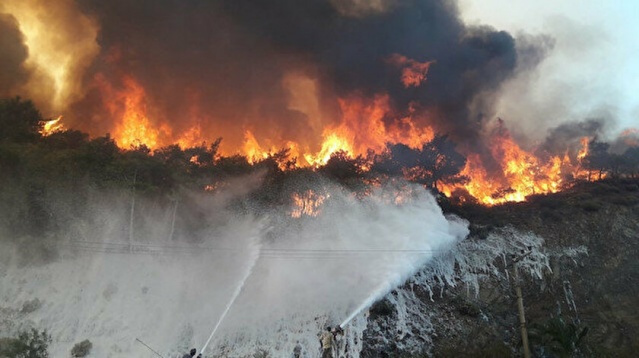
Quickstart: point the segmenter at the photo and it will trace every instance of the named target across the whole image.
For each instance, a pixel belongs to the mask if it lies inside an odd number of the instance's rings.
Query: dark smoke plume
[[[23,64],[27,57],[28,53],[28,49],[24,44],[24,40],[22,35],[18,28],[18,24],[13,16],[0,13],[0,97],[9,97],[16,94],[12,92],[16,86],[22,83],[27,79],[28,73],[24,67]]]
[[[545,141],[540,149],[547,153],[559,153],[567,148],[580,148],[580,141],[583,137],[587,137],[590,139],[600,137],[604,132],[606,120],[601,119],[589,119],[584,121],[563,123],[550,131]]]
[[[516,70],[519,61],[514,39],[510,34],[487,27],[468,27],[461,21],[455,0],[383,0],[374,2],[325,0],[219,0],[157,0],[127,1],[76,0],[75,6],[97,24],[100,52],[85,71],[82,98],[69,105],[64,118],[70,126],[99,136],[113,129],[113,119],[107,107],[115,101],[104,94],[104,84],[115,91],[127,89],[127,78],[133,78],[145,91],[144,99],[151,125],[169,122],[175,136],[197,125],[203,137],[224,137],[223,144],[237,149],[244,140],[244,130],[250,129],[258,139],[282,144],[288,139],[317,150],[324,127],[340,121],[338,98],[388,93],[391,108],[398,118],[410,112],[419,126],[430,125],[467,148],[477,150],[484,121],[492,117],[491,96]],[[291,89],[283,81],[292,74],[315,80],[321,118],[309,118],[309,114],[290,106]],[[392,60],[399,58],[405,63],[426,66],[425,81],[409,86],[402,83],[402,67]],[[13,44],[11,69],[24,57],[20,37],[15,34]],[[531,46],[525,56],[538,56]],[[8,27],[5,19],[0,26]],[[3,91],[8,85],[0,83]]]

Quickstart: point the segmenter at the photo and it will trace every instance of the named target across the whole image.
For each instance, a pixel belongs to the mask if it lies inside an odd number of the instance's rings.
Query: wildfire
[[[430,66],[436,61],[423,62],[419,62],[398,54],[394,54],[389,58],[389,62],[402,70],[401,77],[401,81],[405,87],[419,87],[426,78]]]
[[[639,147],[639,129],[633,128],[628,128],[630,129],[625,129],[620,135],[620,137],[625,145],[629,146],[630,147]]]
[[[118,139],[118,144],[123,147],[129,147],[141,143],[153,148],[158,145],[159,130],[152,125],[147,115],[145,95],[144,89],[140,86],[131,78],[126,77],[124,81],[125,87],[122,100],[124,107],[120,124],[113,133],[114,137]]]
[[[583,137],[581,140],[582,147],[579,151],[577,155],[577,160],[580,162],[587,156],[589,148],[589,138],[587,137]]]
[[[375,95],[371,101],[356,95],[338,100],[342,114],[342,123],[334,130],[339,136],[348,140],[351,145],[353,155],[365,154],[369,149],[380,153],[388,143],[403,143],[409,146],[416,148],[433,139],[434,135],[433,129],[428,126],[419,126],[411,115],[399,117],[392,112],[388,95]]]
[[[322,142],[319,151],[312,151],[308,146],[304,146],[299,142],[290,140],[279,143],[280,146],[265,144],[258,141],[252,131],[248,130],[244,131],[243,154],[252,162],[265,158],[283,148],[289,148],[290,157],[299,159],[298,166],[320,166],[326,164],[333,153],[342,151],[353,157],[364,155],[370,150],[377,152],[383,151],[387,143],[405,143],[410,146],[417,148],[434,137],[434,131],[429,126],[418,126],[410,116],[406,116],[391,120],[392,116],[388,95],[379,95],[371,99],[366,99],[360,96],[355,96],[340,99],[341,119],[339,125],[329,127],[324,130]]]
[[[329,195],[324,195],[318,194],[312,190],[308,190],[302,193],[294,193],[291,197],[293,201],[293,207],[290,215],[294,218],[299,218],[304,215],[314,217],[318,216],[321,212],[320,208]]]
[[[298,166],[320,166],[326,164],[334,152],[342,151],[353,157],[366,154],[370,150],[379,153],[390,143],[403,143],[416,149],[434,138],[434,132],[431,127],[418,125],[412,113],[394,118],[388,96],[381,94],[368,99],[356,94],[338,100],[341,116],[339,123],[325,128],[320,149],[315,151],[297,141],[290,140],[278,142],[266,140],[260,142],[251,130],[245,130],[241,153],[253,163],[262,160],[287,147],[291,158],[297,158]],[[471,179],[464,185],[443,185],[440,189],[449,196],[462,190],[483,204],[493,205],[509,201],[523,201],[529,195],[560,191],[568,176],[579,177],[586,175],[579,165],[588,153],[589,138],[582,138],[582,147],[575,157],[577,165],[573,165],[569,155],[551,157],[545,161],[519,147],[506,130],[500,126],[491,137],[491,156],[496,160],[500,170],[489,173],[481,157],[477,154],[467,154],[467,163],[460,174]],[[112,86],[103,84],[103,92],[109,100],[107,105],[113,116],[120,119],[112,135],[121,147],[144,144],[153,149],[163,144],[172,137],[171,128],[159,120],[150,119],[145,89],[131,77],[124,77],[122,89],[117,90]],[[310,191],[292,196],[296,207],[290,215],[296,217],[316,215],[325,198]],[[201,129],[196,126],[184,132],[178,141],[179,145],[186,146],[197,141],[202,136]]]
[[[119,146],[123,148],[129,148],[133,146],[145,145],[152,149],[157,148],[160,144],[160,134],[170,132],[169,126],[152,123],[147,114],[147,103],[145,90],[131,77],[125,76],[122,80],[123,88],[117,88],[108,81],[104,76],[98,75],[96,78],[96,82],[101,91],[104,98],[105,105],[111,116],[117,120],[112,135]]]
[[[577,155],[577,165],[573,165],[568,155],[561,156],[553,156],[544,163],[534,155],[524,150],[513,140],[505,129],[501,128],[499,132],[494,134],[491,141],[491,147],[492,157],[497,160],[500,169],[499,173],[488,173],[479,155],[475,154],[468,155],[466,165],[460,174],[469,178],[468,184],[460,185],[444,185],[441,189],[448,197],[462,189],[481,203],[487,205],[493,205],[511,201],[519,202],[525,200],[527,196],[535,194],[553,193],[559,191],[566,182],[566,178],[584,176],[583,171],[580,167],[580,162],[588,154],[588,137],[581,139],[582,146]]]
[[[44,122],[41,131],[40,129],[40,134],[43,136],[48,136],[56,132],[63,131],[64,129],[64,125],[60,122],[62,118],[62,116],[58,116],[57,118],[52,120],[46,121]]]
[[[333,153],[340,151],[343,151],[350,154],[354,153],[351,145],[348,140],[340,136],[336,133],[329,133],[325,138],[322,144],[322,148],[319,153],[315,155],[309,154],[305,154],[304,157],[309,164],[314,165],[322,165],[327,163]]]

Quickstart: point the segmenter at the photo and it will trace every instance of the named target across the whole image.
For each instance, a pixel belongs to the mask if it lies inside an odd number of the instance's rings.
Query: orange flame
[[[322,145],[318,151],[312,151],[308,146],[304,147],[299,142],[287,141],[281,143],[282,147],[260,143],[251,130],[245,130],[244,134],[243,153],[253,162],[265,158],[283,148],[290,148],[290,156],[303,160],[297,165],[306,166],[318,166],[326,164],[334,152],[343,151],[353,157],[364,155],[370,150],[378,152],[382,151],[388,143],[403,143],[416,148],[429,141],[434,137],[434,131],[429,126],[418,126],[410,116],[392,119],[388,95],[379,95],[370,100],[357,96],[339,99],[339,103],[342,115],[340,124],[324,129]]]
[[[62,116],[58,116],[57,118],[52,120],[46,121],[44,122],[41,131],[40,129],[40,134],[43,136],[48,136],[54,133],[59,132],[64,130],[64,125],[60,122],[62,118]]]
[[[304,155],[305,160],[312,165],[317,166],[322,165],[327,163],[333,153],[340,151],[344,151],[352,156],[354,152],[350,143],[346,138],[342,137],[338,134],[333,132],[326,135],[321,148],[320,152],[314,155],[308,153]]]
[[[113,134],[118,140],[118,144],[123,147],[128,147],[140,144],[144,144],[151,148],[155,148],[158,144],[159,130],[154,127],[147,116],[147,110],[144,89],[135,82],[132,78],[126,77],[124,80],[125,89],[122,100],[124,107],[120,123],[116,128]]]
[[[448,197],[461,188],[484,205],[494,205],[511,201],[519,202],[525,200],[528,195],[558,192],[567,182],[568,177],[585,176],[579,165],[573,165],[568,154],[563,157],[551,156],[547,162],[543,162],[534,155],[524,150],[513,140],[505,129],[500,128],[491,139],[492,145],[491,149],[492,155],[498,162],[500,174],[489,174],[486,170],[482,160],[478,154],[468,154],[466,165],[460,174],[470,178],[469,182],[463,185],[443,185],[442,190]],[[588,154],[588,138],[581,138],[582,147],[577,154],[578,163]]]
[[[171,134],[171,129],[167,124],[152,122],[147,113],[147,103],[145,90],[134,78],[127,76],[122,78],[123,88],[119,89],[114,87],[103,75],[97,75],[95,80],[102,93],[107,110],[116,121],[112,135],[119,147],[127,148],[144,145],[152,149],[156,148],[165,142],[164,138]]]
[[[620,139],[621,138],[624,144],[630,147],[639,147],[639,129],[633,128],[627,128],[629,129],[625,129],[620,135]]]
[[[426,80],[427,73],[430,67],[435,61],[419,62],[417,61],[398,54],[393,54],[388,61],[392,64],[402,69],[401,81],[406,88],[411,87],[416,87],[420,86],[422,82]]]
[[[293,193],[291,197],[293,201],[293,208],[290,215],[294,218],[299,218],[303,216],[303,215],[308,216],[315,217],[321,214],[321,207],[324,202],[330,195],[323,195],[315,193],[313,190],[308,190],[302,193]]]
[[[339,117],[336,123],[323,125],[318,101],[314,101],[315,83],[309,79],[290,78],[288,87],[302,91],[290,102],[301,112],[319,117],[314,119],[312,131],[322,128],[322,142],[317,143],[301,134],[296,138],[275,140],[259,136],[251,129],[244,129],[244,139],[237,151],[253,163],[263,160],[285,148],[289,149],[290,158],[295,158],[298,166],[320,166],[326,164],[334,152],[342,151],[353,157],[367,154],[371,151],[379,153],[385,149],[387,144],[403,143],[413,148],[419,148],[434,138],[434,129],[422,123],[428,123],[428,118],[422,118],[411,109],[406,113],[399,115],[395,113],[388,94],[379,94],[369,98],[359,94],[352,94],[338,99]],[[551,157],[544,161],[519,146],[500,123],[490,139],[492,156],[497,162],[497,168],[488,172],[482,158],[477,154],[468,154],[466,165],[461,174],[471,179],[465,185],[442,185],[441,190],[448,196],[461,191],[477,199],[480,203],[491,205],[512,201],[523,201],[528,195],[557,192],[565,185],[568,177],[588,177],[588,172],[580,169],[580,163],[588,154],[589,138],[582,138],[582,147],[573,159],[578,163],[574,166],[569,155]],[[118,119],[112,137],[123,147],[144,144],[152,149],[169,144],[175,139],[170,126],[161,118],[154,118],[144,88],[131,77],[123,77],[122,88],[116,89],[102,77],[101,85],[108,108],[114,118]],[[402,78],[407,86],[417,86],[424,80],[430,63],[419,63],[400,56],[396,56],[391,59],[411,73]],[[310,215],[318,211],[325,198],[312,192],[293,195],[296,206],[291,215],[295,217]],[[201,144],[202,130],[197,124],[182,132],[176,142],[181,146]],[[288,169],[287,164],[280,163],[281,169]]]
[[[582,147],[579,151],[577,155],[577,159],[580,163],[588,154],[589,148],[589,140],[591,140],[587,137],[582,137],[580,141],[582,145]]]

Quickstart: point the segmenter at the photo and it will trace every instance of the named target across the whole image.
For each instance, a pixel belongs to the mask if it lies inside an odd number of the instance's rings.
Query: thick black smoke
[[[28,73],[24,66],[24,62],[28,54],[28,50],[23,42],[23,37],[18,28],[18,24],[13,16],[0,13],[0,97],[7,97],[15,95],[14,91],[16,86],[24,82],[28,77]]]
[[[116,90],[126,88],[126,77],[135,79],[144,89],[149,118],[157,123],[170,122],[176,136],[197,124],[202,128],[202,136],[213,139],[223,133],[225,144],[237,148],[243,140],[244,130],[249,128],[259,138],[280,144],[287,140],[300,141],[305,137],[312,149],[318,149],[323,128],[338,121],[340,116],[336,98],[355,95],[389,94],[394,112],[399,116],[411,110],[421,122],[417,125],[432,125],[439,133],[448,133],[452,139],[472,148],[477,146],[484,119],[492,117],[490,98],[504,81],[512,75],[518,62],[514,39],[510,34],[485,27],[468,27],[460,20],[456,2],[447,0],[388,0],[369,3],[365,1],[300,0],[139,0],[76,0],[76,5],[99,26],[98,39],[100,53],[84,74],[83,99],[69,107],[65,117],[70,126],[101,135],[112,129],[113,119],[106,108],[115,101],[104,96],[104,83]],[[290,89],[283,80],[292,73],[316,79],[322,118],[309,119],[302,111],[289,108]],[[431,62],[425,81],[418,86],[406,86],[401,82],[402,66],[391,62],[394,55],[422,63]],[[13,61],[7,68],[15,68],[25,56],[21,38],[4,18],[0,25],[14,32],[2,31],[3,41],[9,36],[12,47],[2,45],[3,57]],[[3,91],[19,72],[13,71],[14,75],[0,84]]]
[[[334,85],[340,95],[360,91],[366,94],[389,92],[399,108],[406,108],[410,101],[417,101],[425,107],[433,106],[440,110],[437,128],[466,139],[474,138],[479,125],[469,118],[468,105],[480,92],[493,90],[514,71],[517,59],[514,39],[508,33],[487,28],[468,28],[459,19],[456,7],[451,1],[415,0],[400,1],[386,12],[362,17],[342,16],[334,6],[324,0],[298,1],[229,1],[225,2],[224,11],[232,16],[243,27],[260,38],[260,42],[271,43],[282,52],[302,54],[317,64],[329,85]],[[398,69],[389,65],[387,59],[395,53],[419,61],[436,61],[429,72],[425,85],[407,89],[401,83]]]
[[[560,153],[567,148],[579,148],[581,139],[585,137],[590,139],[593,138],[601,137],[604,132],[606,120],[599,118],[601,119],[590,119],[582,121],[564,123],[549,131],[549,133],[540,149],[549,154]]]

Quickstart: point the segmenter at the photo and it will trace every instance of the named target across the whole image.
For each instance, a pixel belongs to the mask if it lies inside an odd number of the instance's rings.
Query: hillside
[[[602,357],[620,357],[633,356],[639,346],[635,337],[639,327],[639,315],[635,306],[639,292],[635,281],[639,274],[639,265],[636,260],[639,250],[639,180],[605,180],[600,182],[582,183],[561,193],[532,197],[527,202],[491,207],[470,206],[448,208],[471,222],[471,237],[466,240],[481,241],[502,226],[511,226],[522,232],[531,232],[543,238],[550,269],[545,270],[542,280],[524,276],[522,290],[533,356],[544,357],[567,356]],[[427,333],[431,335],[422,346],[423,356],[446,357],[473,356],[489,357],[502,356],[521,356],[521,344],[514,286],[507,276],[485,275],[477,295],[462,284],[455,287],[444,285],[441,295],[435,294],[432,300],[419,285],[410,288],[421,308],[413,310],[417,315],[428,316],[426,326],[415,330],[416,335]],[[419,346],[412,345],[411,352],[403,351],[394,343],[397,333],[393,328],[399,312],[391,297],[372,308],[369,330],[364,333],[370,346],[365,345],[363,356],[368,357],[418,356]],[[387,344],[379,344],[380,327],[386,327]],[[585,328],[586,334],[575,349],[571,345]]]
[[[454,206],[439,197],[444,216],[432,197],[419,187],[412,205],[384,205],[394,190],[376,192],[373,198],[356,200],[350,193],[324,183],[328,199],[320,216],[305,215],[299,218],[282,208],[270,206],[268,222],[251,215],[269,207],[248,205],[246,188],[204,196],[183,194],[180,206],[167,206],[153,197],[139,196],[134,202],[125,190],[109,196],[86,189],[84,206],[75,205],[82,192],[48,199],[50,236],[5,236],[0,269],[1,284],[0,329],[7,338],[26,328],[46,329],[52,336],[52,356],[66,355],[74,345],[87,339],[93,343],[94,356],[117,357],[127,354],[146,357],[154,354],[134,340],[137,336],[169,356],[206,341],[224,306],[233,305],[208,353],[215,356],[252,357],[257,351],[274,358],[291,353],[299,342],[308,358],[318,350],[317,331],[340,322],[358,305],[376,297],[381,283],[389,289],[402,285],[348,322],[339,349],[343,357],[500,357],[521,356],[519,327],[513,279],[513,260],[518,262],[533,357],[630,357],[638,345],[633,337],[639,325],[635,308],[639,229],[639,182],[635,180],[608,180],[582,183],[557,194],[530,197],[527,202],[490,207],[475,205]],[[389,250],[402,237],[420,241],[421,252]],[[403,286],[397,268],[413,273],[413,267],[424,267]],[[362,247],[373,245],[370,238],[376,238],[381,249],[360,253]],[[469,224],[471,236],[459,242],[459,235]],[[246,280],[235,304],[228,299]],[[129,242],[124,240],[132,222],[136,224]],[[236,253],[218,250],[229,245],[239,248]],[[135,203],[136,217],[130,215],[131,203]]]

